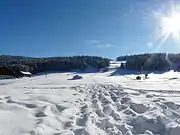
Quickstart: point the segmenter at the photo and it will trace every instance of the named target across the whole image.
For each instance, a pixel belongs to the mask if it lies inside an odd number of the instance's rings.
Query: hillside
[[[162,71],[162,70],[166,71],[171,70],[179,70],[180,68],[180,54],[166,53],[148,53],[144,54],[139,54],[126,56],[122,56],[117,58],[118,61],[126,61],[126,67],[123,67],[127,69],[140,71],[145,70],[157,70]]]
[[[106,58],[99,57],[93,56],[82,56],[64,57],[57,57],[39,58],[27,57],[19,56],[15,56],[1,55],[0,58],[0,66],[4,66],[8,67],[13,70],[13,71],[18,72],[22,70],[25,71],[29,71],[34,74],[37,73],[51,71],[69,71],[73,70],[78,69],[85,71],[89,66],[94,68],[97,69],[103,68],[108,66],[110,60]]]

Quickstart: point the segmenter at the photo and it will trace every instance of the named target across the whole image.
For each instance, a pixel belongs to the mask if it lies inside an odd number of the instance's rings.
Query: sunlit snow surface
[[[145,80],[143,73],[141,76],[143,80],[135,80],[136,76],[132,74],[116,75],[111,73],[119,73],[115,72],[121,63],[111,62],[110,69],[108,72],[102,73],[79,73],[84,79],[74,80],[70,79],[77,73],[52,73],[47,75],[41,75],[30,78],[0,80],[0,134],[5,135],[180,135],[180,73],[172,71],[160,74],[149,74],[149,79]],[[119,70],[117,71],[124,72]]]

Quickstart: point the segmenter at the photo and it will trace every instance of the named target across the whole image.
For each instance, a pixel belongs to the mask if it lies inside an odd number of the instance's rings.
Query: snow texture
[[[0,80],[0,134],[5,135],[180,135],[180,108],[179,73],[171,71],[163,74],[149,74],[149,79],[139,80],[135,80],[136,75],[132,74],[117,76],[111,76],[111,73],[116,71],[120,63],[112,62],[111,63],[109,72],[101,73],[78,73],[84,78],[79,80],[70,80],[77,73],[52,73],[47,75],[41,75],[30,78],[10,79]],[[169,79],[174,77],[178,79]],[[139,74],[143,78],[144,75]]]

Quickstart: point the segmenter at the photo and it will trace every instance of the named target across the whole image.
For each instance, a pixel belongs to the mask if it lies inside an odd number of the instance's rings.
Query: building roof
[[[27,75],[32,75],[30,72],[20,71],[22,74]]]
[[[5,68],[11,70],[9,67],[4,66],[0,66],[0,68]]]

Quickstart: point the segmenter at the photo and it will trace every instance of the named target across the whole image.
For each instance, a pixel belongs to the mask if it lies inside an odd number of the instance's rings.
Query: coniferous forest
[[[98,70],[99,69],[104,68],[109,66],[110,60],[111,59],[95,56],[82,56],[62,57],[56,57],[38,58],[19,56],[1,55],[0,58],[0,66],[4,66],[7,67],[16,72],[23,71],[28,71],[34,74],[42,72],[55,71],[69,71],[77,69],[84,71],[90,66]],[[126,61],[126,62],[125,66],[122,62],[122,68],[127,69],[140,71],[145,70],[171,70],[169,69],[179,70],[180,68],[180,54],[167,53],[147,53],[145,54],[139,54],[133,55],[121,56],[117,58],[117,61]]]
[[[121,56],[117,58],[117,61],[126,61],[126,66],[122,65],[122,67],[127,69],[134,70],[142,71],[143,70],[171,70],[169,69],[179,70],[180,68],[180,54],[166,53],[148,53],[144,54],[141,54],[125,56]]]
[[[82,71],[86,70],[87,67],[90,66],[96,69],[100,69],[108,66],[110,60],[106,58],[99,57],[93,56],[82,56],[64,57],[57,57],[39,58],[27,57],[21,56],[17,56],[1,55],[0,58],[0,66],[4,66],[7,67],[16,72],[23,71],[28,71],[34,74],[42,72],[55,71],[69,71],[77,69],[84,70]]]

